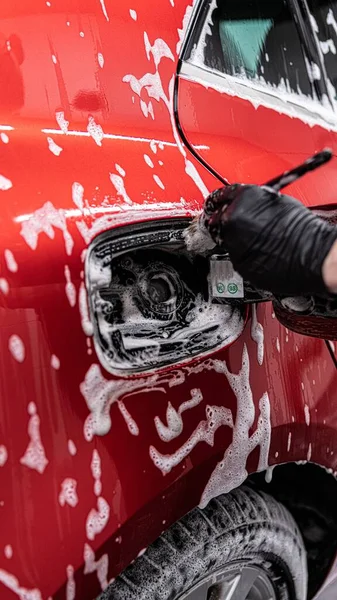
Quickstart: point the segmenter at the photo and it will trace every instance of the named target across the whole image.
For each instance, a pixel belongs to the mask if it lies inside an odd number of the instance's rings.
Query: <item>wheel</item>
[[[290,513],[270,496],[247,487],[242,487],[226,495],[213,499],[204,510],[196,508],[172,526],[111,584],[98,600],[305,600],[307,596],[307,573],[305,548],[299,531]]]

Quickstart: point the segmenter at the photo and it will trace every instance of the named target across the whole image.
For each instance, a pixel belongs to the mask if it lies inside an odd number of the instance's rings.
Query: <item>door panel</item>
[[[335,134],[330,133],[337,128],[336,118],[326,98],[325,107],[316,100],[317,89],[312,80],[312,74],[299,39],[294,44],[293,37],[298,34],[294,23],[289,23],[286,32],[284,18],[279,22],[271,13],[269,34],[258,40],[252,38],[252,25],[260,20],[263,26],[267,13],[263,1],[252,2],[244,15],[244,5],[240,5],[240,13],[234,6],[225,13],[220,2],[219,7],[210,12],[204,27],[209,32],[191,41],[192,51],[187,44],[180,71],[177,92],[178,117],[182,129],[191,146],[203,144],[206,149],[199,151],[203,159],[222,176],[231,182],[264,183],[277,174],[302,162],[305,158],[327,146],[333,146]],[[335,201],[336,159],[329,166],[286,189],[308,205],[326,204]],[[219,38],[224,25],[232,32],[236,29],[242,36],[224,38],[216,43],[213,38]],[[280,57],[279,44],[284,39],[283,53]],[[233,39],[237,45],[233,51]]]

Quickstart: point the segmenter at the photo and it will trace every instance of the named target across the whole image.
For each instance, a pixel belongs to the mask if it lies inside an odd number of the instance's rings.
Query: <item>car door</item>
[[[199,152],[202,159],[223,178],[232,182],[263,183],[279,173],[294,166],[325,146],[334,146],[334,132],[337,126],[333,105],[332,84],[326,81],[321,48],[317,43],[315,30],[307,12],[303,12],[296,3],[279,0],[272,2],[259,0],[236,2],[219,0],[200,4],[183,50],[176,86],[176,113],[180,128],[187,144],[193,147],[201,142],[209,148]],[[329,167],[302,180],[287,189],[309,206],[334,202],[337,172],[334,159]],[[327,42],[329,48],[336,48]]]

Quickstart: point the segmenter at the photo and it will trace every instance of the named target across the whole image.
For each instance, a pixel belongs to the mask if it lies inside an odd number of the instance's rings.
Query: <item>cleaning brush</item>
[[[207,197],[201,214],[195,218],[185,230],[183,234],[185,243],[188,250],[193,254],[198,254],[203,255],[214,248],[216,245],[211,236],[208,229],[208,224],[213,214],[219,209],[227,206],[232,202],[231,193],[236,191],[237,184],[232,186],[219,188],[213,192]],[[264,186],[271,188],[278,193],[280,190],[294,182],[307,173],[314,170],[328,162],[332,157],[332,151],[329,149],[325,149],[305,161],[305,162],[291,170],[287,171],[275,178],[268,181]]]

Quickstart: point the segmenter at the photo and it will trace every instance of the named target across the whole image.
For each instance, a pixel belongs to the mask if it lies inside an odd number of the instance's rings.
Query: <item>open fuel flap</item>
[[[86,277],[91,317],[94,327],[94,340],[97,353],[104,367],[112,373],[124,374],[141,373],[171,365],[183,363],[225,347],[235,341],[243,330],[247,314],[247,307],[241,298],[228,297],[227,286],[218,276],[219,270],[210,268],[214,261],[210,256],[193,256],[187,251],[182,234],[190,219],[171,219],[123,227],[110,231],[98,237],[89,249],[86,264]],[[215,252],[217,264],[222,254]]]

